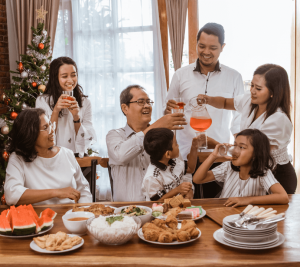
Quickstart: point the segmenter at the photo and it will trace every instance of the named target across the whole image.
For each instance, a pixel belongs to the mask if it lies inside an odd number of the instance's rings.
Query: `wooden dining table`
[[[278,223],[278,231],[285,236],[285,242],[280,246],[275,248],[263,250],[248,250],[232,248],[221,244],[214,240],[213,233],[221,227],[207,216],[195,222],[202,233],[200,238],[191,243],[174,246],[150,244],[142,240],[136,235],[127,243],[119,246],[114,246],[104,245],[89,235],[83,236],[84,241],[84,245],[80,248],[71,252],[56,254],[42,254],[31,250],[29,245],[33,238],[15,239],[0,236],[0,266],[104,266],[141,266],[145,267],[152,266],[254,266],[300,266],[300,195],[289,195],[290,201],[289,205],[258,205],[266,208],[271,207],[280,212],[286,212],[286,219]],[[54,226],[49,233],[51,234],[61,231],[68,233],[62,222],[62,217],[68,210],[72,208],[72,205],[46,205],[42,206],[33,206],[38,214],[43,210],[48,207],[58,213],[54,221]],[[206,210],[222,207],[224,207],[225,199],[200,199],[191,201],[193,205],[201,206]],[[142,205],[151,207],[153,202],[118,202],[106,203],[100,202],[107,205],[118,207],[131,204]],[[0,212],[4,209],[9,208],[6,206],[0,206]],[[238,208],[241,212],[245,207]]]

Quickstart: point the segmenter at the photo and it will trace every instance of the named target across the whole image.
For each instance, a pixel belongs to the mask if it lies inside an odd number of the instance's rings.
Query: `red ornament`
[[[18,114],[17,112],[11,112],[10,117],[11,119],[15,120],[17,118]]]
[[[36,82],[32,82],[32,86],[35,88],[37,85],[37,83]]]
[[[9,99],[4,100],[4,103],[7,105],[9,105],[9,102],[12,100],[8,98]]]
[[[38,47],[40,50],[44,49],[44,44],[42,43],[40,43],[39,42]]]
[[[5,195],[3,193],[3,196],[1,198],[1,203],[2,205],[6,205]]]
[[[9,156],[8,152],[4,150],[3,154],[2,155],[3,158],[7,163]]]
[[[24,68],[22,62],[19,62],[18,67],[18,69],[20,73],[24,71]]]

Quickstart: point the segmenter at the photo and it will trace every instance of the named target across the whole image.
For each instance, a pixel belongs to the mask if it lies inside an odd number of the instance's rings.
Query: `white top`
[[[145,201],[145,198],[141,190],[143,179],[150,161],[150,157],[144,150],[143,142],[144,140],[144,134],[142,131],[137,133],[127,125],[123,128],[109,131],[106,137],[107,149],[108,149],[109,163],[113,180],[113,195],[114,201]]]
[[[185,99],[185,103],[187,104],[190,99],[200,94],[204,94],[207,89],[207,95],[212,96],[221,96],[227,98],[233,98],[238,95],[244,94],[242,75],[235,70],[221,64],[220,67],[220,71],[216,70],[205,75],[197,71],[193,71],[198,64],[194,63],[177,70],[173,76],[166,100],[167,101],[176,97],[181,97]],[[207,109],[209,114],[212,119],[212,124],[207,131],[207,136],[212,138],[221,143],[229,143],[230,139],[230,131],[234,134],[240,132],[240,116],[238,112],[225,110],[221,109],[217,109],[211,106],[207,105]],[[188,105],[186,105],[185,108],[185,114],[188,125],[184,126],[184,129],[176,132],[178,142],[183,159],[186,159],[187,155],[190,151],[192,140],[195,136],[195,130],[191,128],[189,124],[191,115]]]
[[[92,202],[92,196],[89,188],[89,184],[83,175],[80,167],[76,160],[72,151],[68,149],[61,147],[59,152],[52,158],[37,157],[33,162],[25,162],[22,157],[13,152],[10,156],[6,172],[6,178],[4,186],[6,201],[8,205],[16,205],[23,193],[28,189],[33,189],[37,190],[42,189],[58,189],[68,187],[72,187],[81,192],[81,196],[78,203],[88,203]],[[53,198],[42,202],[36,203],[34,205],[53,204],[61,204],[76,203],[72,200],[67,198],[65,199]]]
[[[92,110],[91,103],[89,99],[84,97],[82,103],[82,108],[79,108],[79,114],[81,122],[81,125],[76,136],[75,131],[73,120],[73,116],[68,109],[63,109],[63,116],[58,118],[58,123],[56,133],[56,145],[59,146],[65,147],[72,150],[75,153],[79,153],[79,157],[83,157],[85,152],[87,154],[87,149],[91,146],[92,142],[96,142],[97,139],[95,130],[94,130],[92,122]],[[36,103],[36,108],[41,108],[45,110],[47,116],[50,118],[53,112],[50,107],[48,103],[49,95],[42,95],[37,98]],[[51,98],[51,104],[53,104],[53,100]]]
[[[218,166],[212,170],[215,178],[218,182],[224,182],[224,184],[220,198],[238,197],[257,196],[261,196],[266,195],[267,191],[270,195],[270,187],[279,182],[275,178],[271,171],[272,170],[268,170],[265,176],[261,177],[253,178],[249,177],[246,181],[239,178],[239,172],[234,171],[231,167],[231,162],[227,161]]]
[[[146,197],[146,201],[155,201],[159,199],[164,195],[180,185],[180,184],[184,182],[188,182],[192,183],[192,174],[185,174],[185,164],[183,160],[176,158],[171,161],[169,165],[164,168],[155,165],[151,163],[148,167],[146,174],[143,181],[142,187],[142,191],[145,197]]]
[[[236,110],[241,113],[241,131],[248,128],[253,129],[257,129],[261,131],[269,138],[270,144],[277,147],[271,151],[276,163],[281,165],[286,164],[290,161],[287,151],[287,147],[290,142],[290,138],[292,133],[293,127],[292,123],[284,112],[278,107],[277,111],[266,119],[265,120],[266,112],[259,117],[251,124],[254,116],[254,111],[249,115],[251,108],[251,94],[249,90],[246,94],[242,96],[238,96],[234,98],[234,105]]]

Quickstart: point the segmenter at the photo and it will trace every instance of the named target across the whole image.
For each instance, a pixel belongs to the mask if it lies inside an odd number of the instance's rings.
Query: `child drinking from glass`
[[[145,150],[150,156],[150,160],[151,162],[148,168],[142,184],[142,191],[145,196],[147,201],[151,200],[152,201],[162,200],[168,198],[181,194],[186,198],[191,199],[193,198],[192,178],[192,174],[195,170],[197,159],[197,138],[194,138],[192,144],[189,156],[188,157],[188,161],[186,162],[179,158],[179,147],[174,134],[171,130],[164,128],[156,128],[148,131],[144,138],[144,146]]]
[[[277,181],[272,173],[274,162],[270,152],[270,144],[266,135],[257,129],[246,129],[237,134],[234,145],[240,149],[240,153],[232,155],[231,161],[228,161],[209,171],[210,167],[216,159],[220,157],[219,148],[223,144],[218,144],[210,155],[197,170],[193,177],[193,182],[200,184],[210,182],[216,180],[220,182],[224,182],[224,186],[220,198],[228,198],[224,205],[233,207],[251,204],[287,204],[289,200],[287,193],[278,181]]]

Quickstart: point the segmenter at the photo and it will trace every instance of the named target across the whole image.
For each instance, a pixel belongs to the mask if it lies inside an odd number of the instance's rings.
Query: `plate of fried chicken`
[[[192,220],[183,220],[182,223],[178,223],[178,220],[172,215],[168,215],[166,220],[156,219],[150,223],[146,223],[142,228],[138,230],[138,236],[143,240],[150,243],[162,245],[179,245],[188,243],[193,242],[198,239],[199,239],[201,235],[201,231],[197,228],[195,222]]]

